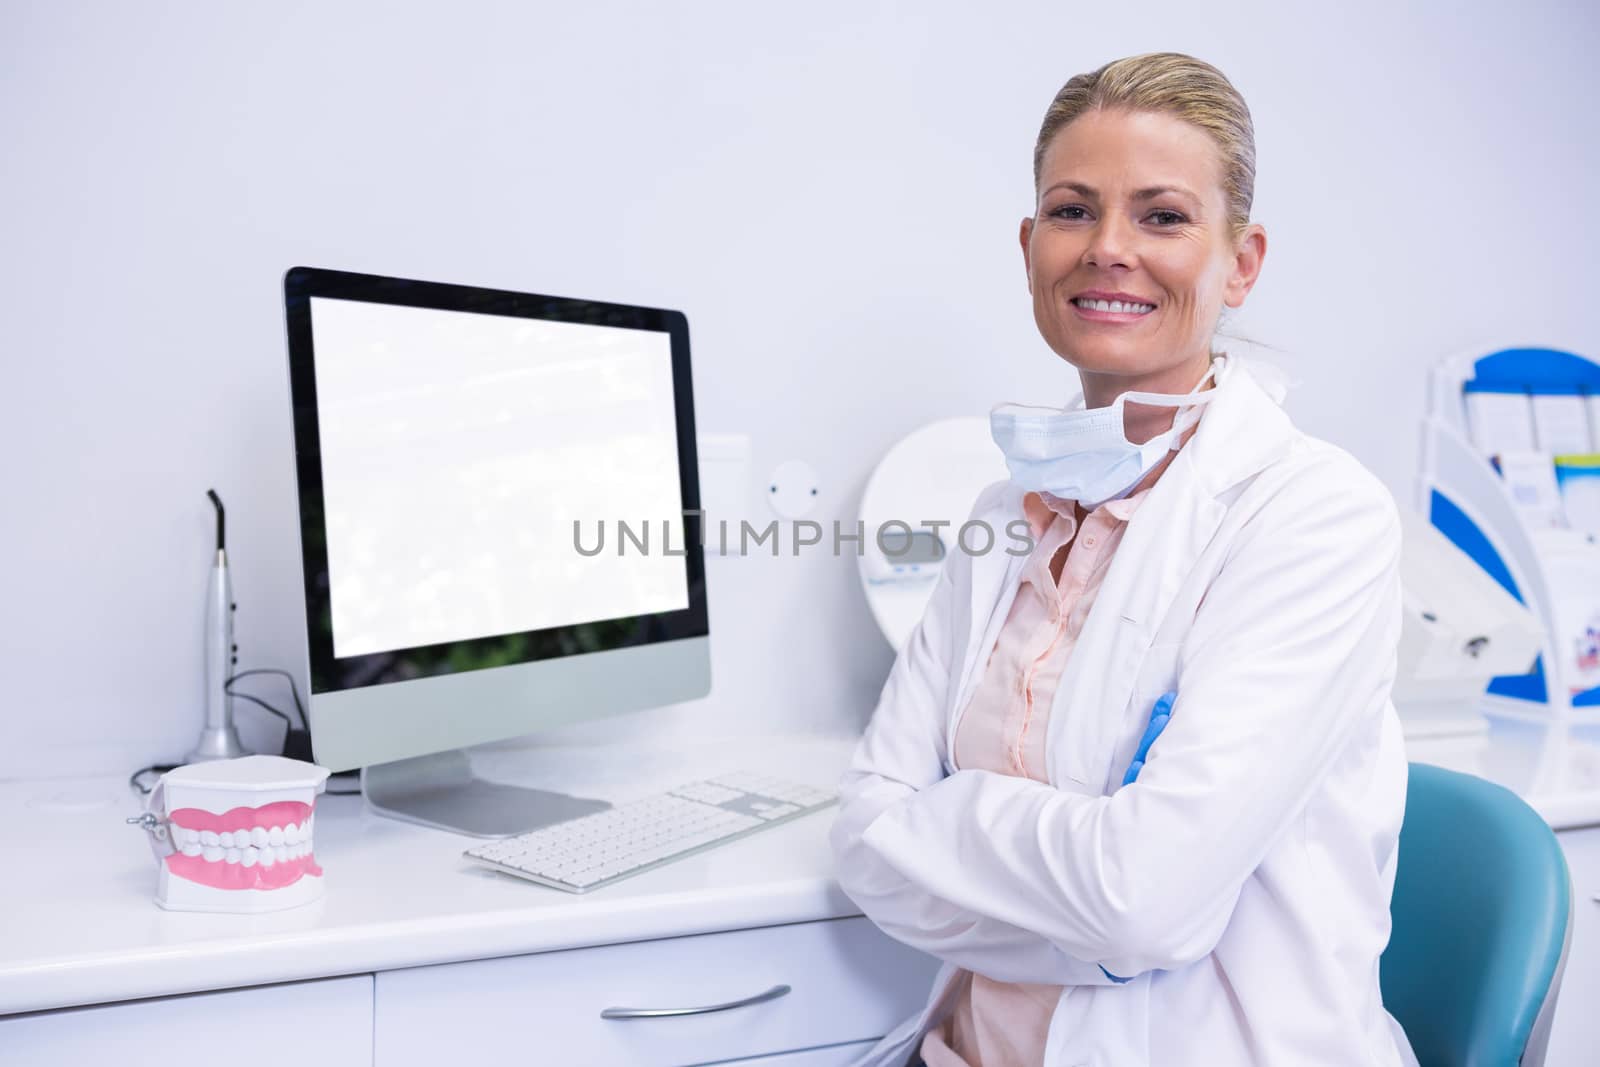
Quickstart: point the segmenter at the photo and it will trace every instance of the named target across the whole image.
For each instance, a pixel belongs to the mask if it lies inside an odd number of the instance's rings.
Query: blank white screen
[[[685,558],[663,551],[664,524],[675,554],[684,547],[669,333],[312,297],[311,305],[334,651],[340,657],[687,608]],[[649,536],[646,553],[629,543],[619,556],[618,521]],[[575,519],[585,548],[594,549],[603,519],[605,551],[584,557],[574,544]]]

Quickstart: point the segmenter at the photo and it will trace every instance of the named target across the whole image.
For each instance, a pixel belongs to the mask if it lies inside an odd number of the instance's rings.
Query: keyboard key
[[[758,818],[769,820],[781,818],[801,810],[800,806],[793,804],[787,804],[780,806],[757,811]]]

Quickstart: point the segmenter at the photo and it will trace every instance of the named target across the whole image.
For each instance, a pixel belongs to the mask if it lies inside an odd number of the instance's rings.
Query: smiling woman
[[[1204,374],[1221,309],[1240,307],[1261,271],[1266,249],[1265,229],[1248,221],[1254,189],[1255,149],[1250,117],[1244,102],[1216,69],[1184,55],[1159,54],[1120,61],[1069,81],[1051,102],[1034,151],[1036,213],[1021,222],[1020,237],[1037,327],[1053,350],[1080,370],[1088,408],[1100,407],[1125,390],[1176,393],[1186,392]],[[1130,438],[1157,433],[1164,413],[1129,411]]]
[[[1035,203],[1019,234],[1036,325],[1052,350],[1080,373],[1084,396],[1066,409],[999,404],[989,423],[1012,476],[981,493],[971,516],[998,528],[1025,519],[1036,545],[1023,559],[955,554],[893,667],[841,789],[832,840],[841,887],[886,932],[945,961],[925,1007],[863,1058],[872,1067],[979,1067],[1414,1066],[1408,1039],[1381,1002],[1377,963],[1386,943],[1407,772],[1401,731],[1391,696],[1400,626],[1399,517],[1392,496],[1348,452],[1298,431],[1280,406],[1283,396],[1235,356],[1212,351],[1221,312],[1243,305],[1267,251],[1265,229],[1249,220],[1256,157],[1248,109],[1216,67],[1165,52],[1123,59],[1071,79],[1050,104],[1034,151]]]

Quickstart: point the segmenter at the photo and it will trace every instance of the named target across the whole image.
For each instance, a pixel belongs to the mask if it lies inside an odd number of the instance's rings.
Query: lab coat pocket
[[[1150,704],[1163,693],[1177,688],[1182,643],[1177,641],[1154,644],[1148,648],[1137,670],[1134,689],[1135,706],[1139,705],[1147,694],[1153,693],[1152,699],[1143,705],[1143,711],[1148,714]]]

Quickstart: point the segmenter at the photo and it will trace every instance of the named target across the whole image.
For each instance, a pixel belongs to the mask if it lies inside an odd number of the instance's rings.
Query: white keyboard
[[[777,778],[747,773],[734,773],[689,783],[643,799],[511,837],[503,838],[467,849],[462,854],[470,860],[554,888],[582,894],[680,858],[820,810],[836,802],[837,795]]]

